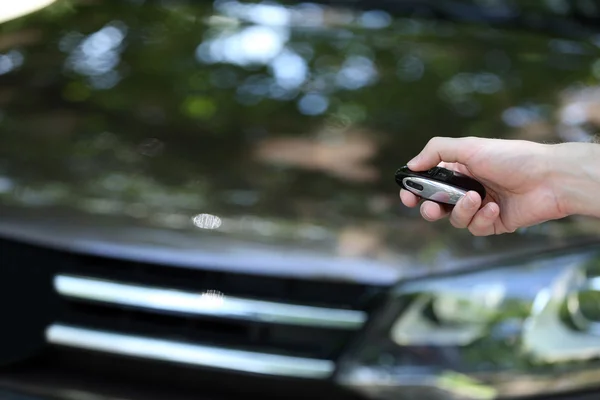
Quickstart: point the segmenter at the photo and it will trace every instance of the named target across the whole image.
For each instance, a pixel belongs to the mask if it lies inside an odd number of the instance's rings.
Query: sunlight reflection
[[[392,18],[390,14],[384,11],[378,10],[372,10],[364,13],[360,16],[359,21],[362,26],[366,28],[373,29],[381,29],[389,26],[392,22]]]
[[[312,116],[322,114],[326,111],[329,106],[329,100],[324,96],[320,94],[314,93],[310,93],[301,98],[298,103],[298,107],[300,111],[304,114]]]
[[[119,72],[115,70],[120,61],[121,46],[126,34],[127,27],[120,23],[114,23],[108,25],[84,38],[80,42],[74,49],[67,60],[67,66],[71,69],[78,73],[89,77],[90,84],[97,89],[107,89],[115,86],[121,78]],[[75,33],[69,33],[59,44],[59,48],[66,50],[73,47],[80,37]]]
[[[0,75],[8,73],[16,69],[22,65],[24,57],[22,53],[16,50],[12,50],[6,54],[0,54]]]
[[[377,75],[376,69],[373,63],[369,58],[361,56],[351,56],[346,60],[338,74],[336,82],[341,87],[351,90],[355,90],[374,83]]]
[[[339,29],[332,32],[339,38],[339,47],[347,47],[347,55],[341,66],[338,59],[326,60],[322,58],[316,62],[324,67],[317,67],[318,73],[310,74],[308,61],[314,55],[314,48],[304,43],[290,43],[292,31],[296,26],[333,25],[348,25],[356,16],[358,24],[369,29],[381,29],[391,25],[391,15],[382,11],[372,11],[354,14],[344,9],[325,9],[321,6],[309,3],[304,3],[291,8],[268,3],[248,4],[228,0],[215,2],[215,9],[221,16],[250,24],[246,27],[239,24],[213,24],[207,39],[197,46],[195,53],[198,62],[206,64],[226,63],[244,67],[263,65],[268,66],[273,78],[262,75],[252,75],[238,86],[236,99],[242,104],[249,106],[257,104],[265,97],[284,101],[295,98],[303,85],[308,85],[306,94],[297,101],[298,109],[303,114],[313,116],[325,113],[331,100],[330,95],[335,89],[356,90],[377,83],[378,71],[373,61],[374,54],[371,46],[352,41],[355,33],[347,29]],[[405,69],[406,80],[418,79],[423,74],[423,66],[410,59]],[[221,87],[232,87],[228,72],[212,74],[216,84]]]
[[[215,8],[228,16],[246,20],[257,24],[266,25],[288,25],[291,18],[290,12],[284,7],[274,4],[242,4],[236,1],[221,1],[215,3]]]
[[[217,216],[209,214],[200,214],[195,216],[192,220],[194,225],[199,228],[204,229],[208,229],[210,230],[219,228],[222,223],[222,219]]]
[[[0,23],[15,19],[34,12],[49,6],[57,0],[21,0],[17,1],[5,0],[0,2]]]
[[[253,26],[236,33],[223,33],[215,38],[198,46],[196,53],[197,61],[208,63],[216,63],[225,62],[240,65],[246,65],[256,63],[267,63],[280,53],[287,39],[288,34],[286,31],[265,26]]]
[[[271,65],[272,70],[275,77],[278,82],[279,86],[285,89],[292,89],[301,85],[305,80],[308,74],[308,67],[306,61],[299,55],[286,49],[284,52],[274,59]]]

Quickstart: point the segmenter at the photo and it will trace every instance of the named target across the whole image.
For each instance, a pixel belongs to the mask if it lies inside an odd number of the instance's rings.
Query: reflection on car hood
[[[390,283],[402,276],[446,270],[470,258],[564,244],[567,238],[595,234],[596,226],[583,227],[574,221],[557,222],[499,237],[477,238],[443,223],[425,223],[417,211],[401,207],[392,174],[435,135],[469,135],[545,140],[588,140],[587,126],[594,123],[595,88],[571,85],[587,80],[596,59],[594,42],[552,39],[526,33],[395,16],[381,10],[358,12],[306,3],[295,6],[245,4],[233,1],[142,5],[137,2],[96,2],[90,5],[59,1],[45,10],[0,26],[0,234],[115,256],[252,272]]]

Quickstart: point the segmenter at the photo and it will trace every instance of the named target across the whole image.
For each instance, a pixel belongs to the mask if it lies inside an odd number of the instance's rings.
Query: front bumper
[[[320,399],[343,400],[364,400],[364,398],[337,387],[331,382],[305,382],[293,380],[275,380],[252,376],[236,376],[228,374],[216,374],[212,371],[185,371],[171,366],[148,363],[140,363],[133,360],[119,360],[119,364],[112,360],[77,352],[57,354],[51,352],[28,362],[14,367],[0,374],[0,400],[115,400],[119,399],[138,400],[231,400],[258,394],[263,399]],[[592,391],[534,398],[528,400],[597,400],[600,396],[600,391]]]

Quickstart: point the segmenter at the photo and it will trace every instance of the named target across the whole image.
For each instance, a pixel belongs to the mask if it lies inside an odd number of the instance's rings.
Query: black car
[[[401,206],[393,174],[434,136],[505,137],[547,142],[593,141],[600,122],[600,9],[594,2],[426,1],[263,2],[249,1],[56,0],[45,7],[0,23],[0,394],[6,399],[224,399],[256,394],[266,398],[378,399],[481,399],[535,397],[596,398],[600,389],[600,223],[590,219],[568,218],[496,237],[475,237],[444,222],[427,223],[416,210]]]

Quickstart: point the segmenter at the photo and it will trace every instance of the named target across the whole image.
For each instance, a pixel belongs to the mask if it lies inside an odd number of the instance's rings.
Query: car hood
[[[593,122],[594,89],[575,85],[588,77],[596,59],[594,41],[548,38],[542,35],[398,16],[382,10],[358,11],[306,3],[300,5],[252,4],[229,1],[211,3],[59,2],[43,10],[0,26],[0,235],[76,250],[164,263],[260,273],[389,284],[402,277],[457,268],[468,261],[526,250],[535,251],[595,237],[598,227],[589,221],[563,220],[497,237],[474,237],[443,222],[428,223],[400,204],[393,174],[434,135],[520,138],[534,140],[589,140],[589,133],[573,122],[573,114]]]
[[[344,227],[339,231],[333,228],[314,227],[306,224],[282,223],[252,219],[225,218],[221,226],[228,232],[199,232],[192,228],[150,225],[133,218],[82,213],[77,210],[52,208],[36,209],[4,207],[1,214],[0,237],[80,253],[181,267],[210,269],[245,273],[335,281],[345,281],[376,285],[390,285],[402,279],[480,267],[509,258],[535,256],[542,252],[559,250],[599,243],[595,235],[571,235],[566,232],[579,230],[574,224],[546,225],[543,230],[491,238],[475,238],[445,229],[427,227],[416,219],[404,219],[396,222],[410,232],[394,231],[394,237],[384,239],[381,231]],[[371,252],[359,252],[366,242],[370,244]],[[290,239],[285,233],[286,229],[296,239]]]

